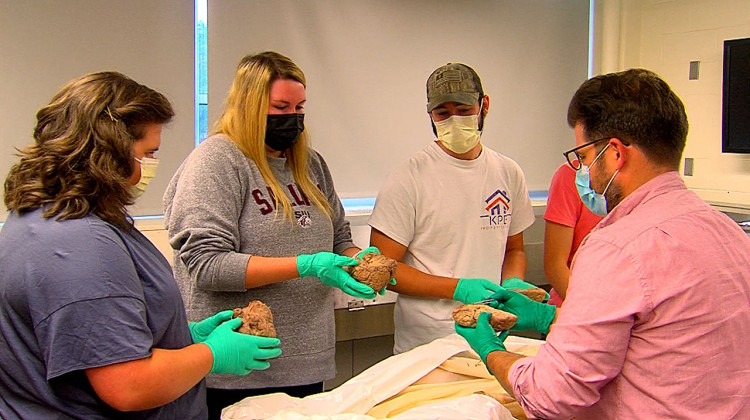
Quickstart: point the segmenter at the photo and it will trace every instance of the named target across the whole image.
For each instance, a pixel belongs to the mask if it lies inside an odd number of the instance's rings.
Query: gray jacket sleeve
[[[194,150],[177,171],[170,182],[164,196],[165,220],[168,230],[170,243],[192,282],[200,289],[218,291],[244,291],[245,272],[250,255],[240,253],[240,234],[238,224],[248,183],[245,172],[239,169],[245,158],[235,147],[228,147],[229,138],[206,141]],[[175,263],[176,272],[180,269]]]

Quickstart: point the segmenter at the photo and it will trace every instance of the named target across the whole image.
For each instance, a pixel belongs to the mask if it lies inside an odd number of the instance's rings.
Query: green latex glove
[[[382,255],[378,248],[374,246],[369,246],[371,247],[366,248],[358,253],[356,254],[355,258],[357,259],[361,259],[361,256],[367,253],[375,253],[380,254]],[[380,295],[384,295],[386,291],[387,287],[385,287],[377,292]],[[397,281],[393,277],[390,282],[391,285],[395,285]]]
[[[502,287],[486,279],[460,278],[454,292],[453,299],[460,301],[465,304],[472,304],[490,297],[494,293],[503,288]]]
[[[498,302],[490,304],[490,306],[509,312],[518,316],[518,321],[510,330],[534,330],[544,334],[548,333],[550,325],[555,317],[556,310],[555,306],[537,302],[530,299],[520,293],[502,289],[491,296]]]
[[[233,331],[242,324],[242,318],[235,318],[221,324],[212,332],[204,342],[211,350],[214,358],[211,373],[221,373],[239,375],[247,375],[253,370],[266,370],[270,365],[268,359],[278,357],[281,353],[280,340],[276,338],[264,337],[245,334]]]
[[[498,335],[491,326],[489,322],[491,314],[488,312],[484,312],[479,315],[476,327],[474,328],[463,327],[455,323],[455,328],[457,333],[462,336],[479,355],[485,365],[487,356],[490,352],[497,351],[507,351],[504,345],[504,341],[508,335],[508,331],[503,331]]]
[[[355,258],[357,259],[361,259],[361,256],[368,253],[374,253],[381,254],[381,253],[378,248],[374,246],[370,246],[362,250],[356,254]]]
[[[224,322],[232,318],[233,312],[232,310],[227,310],[218,313],[199,322],[189,322],[188,326],[194,343],[199,343],[204,342],[213,331],[217,327]]]
[[[378,294],[383,295],[385,295],[386,289],[387,291],[387,286],[385,287],[379,291],[378,290]],[[396,283],[396,279],[394,278],[393,277],[389,283],[391,285],[395,285]]]
[[[502,281],[502,287],[506,289],[521,289],[525,290],[528,289],[537,288],[537,287],[517,277],[512,277],[506,279]],[[550,297],[549,293],[545,292],[546,294],[547,301]]]
[[[338,288],[347,294],[358,298],[367,299],[373,299],[375,296],[375,291],[370,287],[358,282],[340,267],[359,264],[356,259],[345,256],[339,255],[329,252],[320,252],[315,254],[303,254],[298,256],[296,261],[298,270],[300,276],[314,276],[319,278],[321,282],[329,286]]]

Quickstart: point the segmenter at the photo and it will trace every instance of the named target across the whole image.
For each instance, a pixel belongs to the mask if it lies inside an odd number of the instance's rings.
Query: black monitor
[[[723,96],[722,153],[750,153],[750,37],[744,39],[724,40]]]

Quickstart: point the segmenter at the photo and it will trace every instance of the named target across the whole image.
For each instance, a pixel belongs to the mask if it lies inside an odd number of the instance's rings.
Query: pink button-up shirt
[[[693,419],[750,419],[750,238],[730,219],[714,209],[686,188],[677,172],[669,172],[652,179],[623,200],[585,239],[574,259],[569,288],[558,318],[537,356],[523,359],[513,365],[508,376],[518,400],[529,417],[592,419],[655,419],[670,418]]]

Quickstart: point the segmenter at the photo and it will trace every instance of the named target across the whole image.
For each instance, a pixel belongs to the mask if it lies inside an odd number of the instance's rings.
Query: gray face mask
[[[137,184],[132,187],[132,193],[137,198],[141,196],[150,182],[155,176],[159,163],[159,159],[155,158],[143,157],[142,159],[134,158],[141,166],[141,175]]]

